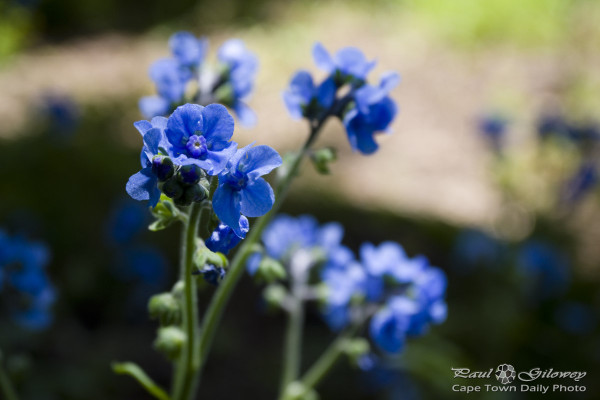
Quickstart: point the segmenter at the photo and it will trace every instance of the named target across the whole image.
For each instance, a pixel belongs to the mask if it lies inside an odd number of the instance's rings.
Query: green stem
[[[220,323],[224,309],[232,294],[234,289],[241,278],[245,269],[245,264],[254,247],[260,238],[262,232],[273,217],[279,210],[292,182],[298,171],[302,161],[316,138],[326,118],[323,118],[311,125],[311,131],[307,140],[285,175],[275,190],[275,202],[271,210],[257,220],[234,257],[230,265],[226,278],[222,281],[214,295],[203,318],[199,344],[200,368],[203,368],[214,339],[217,328]]]
[[[313,365],[304,375],[301,380],[302,386],[307,392],[314,388],[325,376],[344,352],[345,345],[348,339],[355,335],[357,327],[351,327],[339,335],[336,339]]]
[[[284,399],[285,390],[290,383],[298,379],[300,373],[302,340],[302,330],[304,322],[304,305],[301,298],[294,296],[291,309],[290,308],[284,348],[283,369],[281,378],[280,395],[280,399]]]
[[[186,340],[176,367],[174,387],[172,398],[175,400],[187,400],[193,398],[195,392],[197,387],[197,373],[199,366],[196,356],[198,347],[197,341],[198,335],[198,321],[197,298],[196,281],[192,275],[193,259],[195,248],[195,244],[201,212],[203,208],[201,204],[195,203],[191,206],[188,220],[183,229],[182,252],[180,274],[180,278],[184,283],[184,297],[182,306],[183,312],[182,327],[186,335]]]
[[[0,354],[0,393],[2,393],[5,400],[18,400],[18,397],[8,376],[4,369],[3,364],[3,359],[1,351]]]

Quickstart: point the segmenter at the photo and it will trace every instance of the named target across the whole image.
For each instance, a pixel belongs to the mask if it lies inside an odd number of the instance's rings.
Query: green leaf
[[[170,400],[169,395],[152,380],[137,364],[130,362],[114,362],[111,366],[114,372],[118,374],[131,376],[151,395],[160,400]]]

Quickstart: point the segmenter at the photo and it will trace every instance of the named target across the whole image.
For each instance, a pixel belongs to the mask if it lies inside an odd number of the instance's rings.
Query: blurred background
[[[379,135],[380,151],[369,157],[352,153],[339,121],[328,122],[319,144],[336,146],[339,158],[329,176],[320,176],[307,165],[282,211],[292,214],[313,213],[321,222],[340,221],[346,228],[345,243],[355,249],[364,241],[396,240],[404,245],[409,255],[424,254],[449,275],[448,321],[412,343],[390,368],[364,372],[342,363],[319,389],[323,399],[448,399],[465,397],[452,391],[452,366],[484,370],[509,362],[519,371],[533,368],[587,371],[584,393],[546,394],[547,398],[594,399],[600,397],[600,331],[598,325],[600,314],[600,203],[596,186],[600,133],[597,124],[600,105],[600,3],[592,0],[426,0],[318,1],[226,0],[116,1],[100,0],[0,0],[0,227],[5,233],[45,243],[51,255],[47,270],[56,291],[52,323],[44,330],[26,330],[6,315],[0,315],[0,348],[23,399],[148,399],[131,379],[114,375],[108,365],[115,360],[133,360],[166,387],[170,378],[170,364],[151,348],[157,326],[147,318],[146,303],[150,295],[170,288],[176,274],[179,232],[176,228],[152,234],[145,229],[151,218],[145,206],[127,198],[124,188],[129,176],[139,170],[140,137],[131,123],[142,118],[137,107],[138,98],[155,92],[146,70],[155,59],[168,56],[167,38],[175,31],[184,30],[209,37],[212,53],[226,38],[240,37],[261,60],[255,92],[249,103],[259,117],[254,128],[236,127],[236,141],[242,144],[257,141],[284,152],[302,144],[308,127],[289,118],[280,96],[297,68],[316,72],[310,55],[313,43],[320,40],[330,51],[352,44],[379,62],[373,76],[392,69],[401,73],[403,83],[391,94],[401,107],[391,135]],[[203,380],[202,399],[275,398],[285,318],[266,312],[258,288],[248,276],[241,284],[227,311]],[[307,317],[305,362],[313,361],[333,338],[314,308]],[[469,398],[539,398],[538,393],[478,393]],[[201,304],[207,304],[213,289],[208,287],[201,295]]]

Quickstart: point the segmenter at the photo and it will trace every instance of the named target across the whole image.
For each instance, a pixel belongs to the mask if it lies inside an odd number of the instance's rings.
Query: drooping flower
[[[158,183],[168,171],[164,169],[163,164],[168,164],[160,153],[158,148],[164,148],[167,144],[164,133],[167,123],[167,119],[163,117],[154,117],[151,122],[147,121],[139,121],[134,124],[142,136],[144,144],[141,154],[141,162],[142,170],[130,177],[127,183],[126,188],[127,193],[134,199],[140,201],[145,200],[149,200],[150,206],[154,207],[158,202],[161,192],[158,187]]]
[[[373,137],[375,133],[388,131],[388,127],[395,117],[397,110],[396,104],[388,95],[389,91],[399,83],[399,76],[394,73],[388,73],[383,76],[378,86],[365,85],[358,89],[353,97],[357,106],[349,110],[344,116],[343,121],[352,148],[364,154],[372,154],[379,148]]]
[[[341,87],[340,83],[353,79],[360,80],[365,80],[367,75],[376,65],[376,61],[368,61],[362,52],[358,49],[354,47],[346,47],[341,49],[332,57],[321,43],[316,43],[313,48],[313,57],[316,64],[319,68],[330,74],[336,75],[336,82]]]
[[[186,104],[177,108],[169,118],[164,132],[170,145],[169,150],[173,155],[175,163],[179,165],[195,165],[205,170],[208,175],[216,175],[224,169],[229,159],[235,152],[237,144],[230,140],[234,130],[234,123],[233,119],[225,107],[219,104],[212,104],[205,107],[194,104]]]
[[[214,230],[209,238],[205,242],[206,247],[211,251],[226,254],[238,244],[245,236],[249,229],[249,223],[246,217],[242,216],[240,219],[240,229],[243,236],[238,236],[232,228],[222,223]]]
[[[283,93],[283,98],[286,106],[290,114],[293,118],[299,119],[303,117],[309,118],[313,118],[327,111],[332,105],[335,100],[336,88],[335,84],[332,78],[327,79],[317,86],[314,84],[312,76],[306,71],[298,71],[291,81],[289,89]]]
[[[267,213],[271,208],[274,202],[274,193],[270,185],[261,177],[281,165],[282,160],[278,153],[270,147],[264,145],[253,147],[249,145],[239,150],[228,160],[226,168],[219,174],[219,184],[213,198],[213,207],[216,215],[222,222],[231,227],[238,236],[242,237],[242,215],[249,217],[258,217]]]

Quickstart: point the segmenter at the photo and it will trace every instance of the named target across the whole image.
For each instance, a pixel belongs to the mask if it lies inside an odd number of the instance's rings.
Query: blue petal
[[[312,77],[309,72],[303,70],[297,72],[292,79],[290,86],[290,90],[294,93],[298,95],[303,99],[305,103],[308,103],[313,96],[315,89]]]
[[[149,121],[143,120],[139,120],[141,121],[138,121],[133,124],[134,126],[139,132],[142,136],[143,137],[145,133],[153,127],[151,123]]]
[[[138,103],[139,108],[142,115],[146,118],[151,118],[157,116],[167,115],[170,109],[170,102],[164,98],[159,96],[147,96],[141,98]]]
[[[160,196],[160,191],[157,186],[158,181],[156,177],[152,172],[151,168],[144,168],[139,172],[130,177],[129,181],[127,182],[126,189],[127,193],[134,199],[139,201],[150,200],[150,205],[154,207],[157,203]]]
[[[260,146],[253,147],[248,150],[245,157],[238,163],[238,170],[244,172],[252,179],[267,174],[282,164],[282,160],[279,154],[272,148],[266,145],[258,145]]]
[[[212,202],[214,211],[218,218],[224,223],[233,229],[236,234],[241,237],[243,233],[240,226],[240,193],[231,189],[230,186],[221,182],[221,175],[219,179],[220,184],[215,192]]]
[[[327,72],[331,72],[335,69],[333,60],[328,52],[321,43],[318,42],[314,45],[312,53],[314,61],[317,67]]]
[[[237,143],[233,142],[228,142],[229,146],[221,151],[215,152],[209,151],[206,159],[202,160],[201,159],[189,158],[183,154],[173,160],[176,165],[196,165],[205,170],[208,175],[217,175],[224,170],[228,162],[236,151],[237,147]]]
[[[204,57],[208,44],[206,39],[197,39],[192,33],[181,31],[183,32],[178,32],[172,35],[169,40],[169,46],[173,55],[182,65],[194,67],[198,67]]]
[[[291,117],[295,119],[301,119],[303,115],[301,105],[305,103],[301,97],[289,91],[285,91],[282,95],[284,103],[289,112]]]
[[[324,81],[318,88],[317,97],[319,104],[329,109],[334,102],[337,89],[334,80],[330,78]]]
[[[346,47],[337,52],[335,56],[335,65],[345,73],[347,73],[361,79],[364,79],[370,70],[375,66],[376,62],[368,62],[362,52],[358,49],[354,47]]]
[[[169,118],[167,124],[166,134],[169,141],[171,143],[175,146],[182,146],[189,136],[193,135],[201,129],[203,115],[202,111],[204,107],[194,104],[186,104],[177,108]]]
[[[248,217],[258,217],[267,213],[271,208],[274,202],[274,194],[270,185],[263,178],[258,178],[257,180],[249,182],[245,188],[241,192],[241,212]]]
[[[256,113],[255,115],[254,111],[243,102],[241,101],[236,101],[233,106],[233,108],[240,122],[240,124],[247,128],[252,127],[256,124],[257,120]]]
[[[203,135],[206,139],[210,150],[212,145],[223,146],[225,145],[221,142],[226,142],[230,140],[234,131],[234,119],[228,112],[226,107],[220,104],[211,104],[203,108],[200,129]],[[220,151],[220,147],[215,149]]]
[[[151,153],[152,156],[158,154],[158,149],[160,142],[162,138],[162,133],[159,129],[153,128],[146,132],[143,139],[145,145]]]

